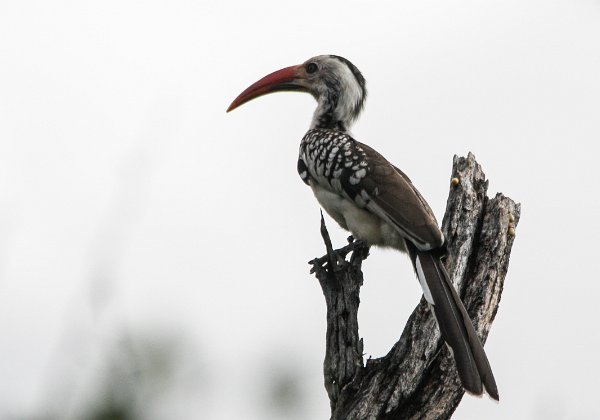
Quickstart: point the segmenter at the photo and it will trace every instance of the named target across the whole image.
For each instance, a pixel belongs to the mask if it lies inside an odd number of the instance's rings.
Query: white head
[[[310,128],[326,128],[341,131],[347,131],[352,123],[357,119],[363,107],[367,95],[364,77],[356,67],[349,61],[342,57],[331,55],[320,55],[312,58],[300,65],[285,68],[270,74],[252,85],[243,92],[233,101],[228,110],[228,112],[250,100],[268,93],[279,91],[300,91],[309,93],[317,100],[318,105]]]

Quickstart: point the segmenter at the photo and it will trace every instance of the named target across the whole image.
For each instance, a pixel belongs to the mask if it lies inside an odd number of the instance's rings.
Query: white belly
[[[404,240],[397,230],[391,225],[377,216],[360,207],[350,199],[322,187],[311,182],[311,187],[315,196],[322,207],[341,227],[351,232],[354,237],[365,241],[370,245],[376,245],[395,248],[401,251],[406,251]]]

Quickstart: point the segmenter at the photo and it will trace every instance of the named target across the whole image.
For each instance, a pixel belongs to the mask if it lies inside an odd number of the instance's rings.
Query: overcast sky
[[[322,254],[318,205],[296,173],[297,148],[316,106],[310,95],[272,94],[226,115],[227,105],[247,86],[273,70],[302,62],[314,55],[331,53],[347,57],[365,74],[369,93],[365,112],[352,131],[357,139],[374,147],[408,174],[442,220],[453,154],[474,153],[490,180],[490,194],[500,191],[522,204],[522,213],[500,308],[485,346],[499,386],[501,403],[466,396],[456,412],[456,419],[597,419],[600,277],[596,268],[600,207],[597,161],[600,129],[600,0],[463,1],[250,1],[1,1],[0,5],[0,414],[30,415],[46,409],[71,419],[87,398],[106,350],[114,347],[121,331],[140,331],[150,337],[165,336],[178,343],[183,359],[178,378],[191,392],[173,396],[164,410],[154,409],[152,418],[173,419],[192,419],[264,419],[270,379],[292,377],[297,394],[296,419],[327,419],[329,406],[322,380],[326,308],[317,281],[309,275],[307,261]],[[384,356],[422,295],[406,256],[375,249],[366,263],[359,322],[367,355]],[[329,223],[336,244],[343,244],[347,235]]]

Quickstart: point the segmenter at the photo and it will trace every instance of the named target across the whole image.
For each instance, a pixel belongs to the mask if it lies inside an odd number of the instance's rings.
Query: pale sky
[[[182,391],[155,401],[148,418],[155,419],[254,419],[281,418],[281,411],[265,412],[270,377],[292,377],[299,393],[293,419],[328,419],[329,405],[322,379],[326,307],[317,281],[309,275],[307,261],[325,252],[319,234],[319,206],[296,173],[297,149],[316,105],[310,95],[272,94],[226,115],[227,106],[246,86],[272,71],[326,53],[346,56],[364,73],[369,91],[365,112],[352,131],[358,140],[373,146],[409,175],[442,221],[453,155],[473,152],[490,180],[490,196],[500,191],[522,204],[522,213],[501,304],[485,348],[498,381],[501,403],[466,396],[455,413],[455,419],[596,419],[600,342],[596,238],[600,234],[597,162],[600,129],[600,0],[464,1],[310,1],[287,3],[275,1],[0,1],[0,387],[0,417],[48,412],[72,419],[93,392],[105,356],[125,332],[138,331],[145,337],[171,337],[182,355],[174,382]],[[367,356],[382,357],[398,338],[421,293],[406,256],[374,248],[366,263],[359,322]],[[328,222],[336,245],[344,245],[347,234]]]

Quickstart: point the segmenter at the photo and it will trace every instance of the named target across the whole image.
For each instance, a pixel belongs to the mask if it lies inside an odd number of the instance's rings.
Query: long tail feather
[[[407,241],[407,247],[426,299],[432,309],[439,326],[442,336],[452,352],[459,375],[464,388],[469,392],[476,395],[481,395],[485,390],[494,400],[499,400],[498,392],[494,377],[487,357],[467,312],[455,289],[451,283],[448,275],[439,256],[430,251],[420,251],[413,245]]]

